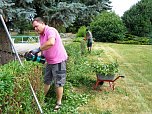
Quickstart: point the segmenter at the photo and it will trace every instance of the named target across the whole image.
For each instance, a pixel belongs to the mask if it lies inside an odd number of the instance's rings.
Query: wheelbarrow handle
[[[122,78],[126,77],[124,76],[118,76],[117,78],[112,81],[114,82],[115,81],[121,77]]]
[[[120,76],[118,77],[125,78],[125,76],[124,76]]]

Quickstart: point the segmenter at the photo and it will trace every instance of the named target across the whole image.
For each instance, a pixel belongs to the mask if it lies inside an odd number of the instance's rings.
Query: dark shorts
[[[92,47],[92,41],[89,39],[88,38],[87,47]]]
[[[64,86],[66,81],[66,62],[65,61],[57,64],[47,64],[45,69],[44,82],[45,84],[49,85],[53,83],[54,81],[55,86],[58,87]]]

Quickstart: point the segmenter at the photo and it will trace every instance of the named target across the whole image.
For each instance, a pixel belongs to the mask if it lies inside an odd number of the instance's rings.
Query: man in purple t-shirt
[[[62,103],[61,102],[63,94],[63,86],[65,85],[66,77],[66,61],[68,57],[65,49],[62,43],[62,41],[58,32],[55,28],[51,27],[50,27],[44,23],[44,21],[39,17],[38,17],[33,20],[32,24],[36,32],[39,33],[40,37],[40,47],[31,51],[34,54],[36,54],[40,52],[41,50],[41,54],[45,57],[47,63],[46,65],[44,79],[44,91],[45,95],[46,95],[49,89],[52,82],[54,82],[56,89],[57,100],[56,105],[54,109],[54,111],[56,111],[60,108]]]

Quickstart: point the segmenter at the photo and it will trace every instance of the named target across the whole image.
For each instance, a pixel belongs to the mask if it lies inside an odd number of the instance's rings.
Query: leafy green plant
[[[78,37],[74,39],[73,42],[80,42],[85,39],[84,38],[84,37]]]
[[[85,42],[84,37],[78,37],[74,39],[73,42],[79,42],[80,43],[80,47],[81,55],[86,55],[87,51],[86,46],[87,48],[86,41]]]
[[[0,73],[1,81],[0,82],[4,82],[5,79],[5,84],[1,83],[0,84],[0,97],[1,101],[0,102],[0,112],[2,109],[2,113],[12,113],[33,114],[39,111],[35,101],[33,97],[29,86],[28,79],[29,79],[31,83],[41,105],[44,112],[49,114],[50,113],[56,113],[54,112],[53,112],[53,108],[56,102],[56,97],[55,90],[51,88],[51,90],[49,94],[48,95],[46,105],[44,105],[44,100],[43,85],[43,81],[42,70],[43,66],[42,66],[36,62],[26,61],[24,61],[24,68],[17,62],[12,62],[10,63],[0,67],[0,71],[2,74]],[[67,50],[69,57],[68,61],[67,62],[67,82],[64,87],[63,104],[63,108],[58,112],[62,114],[69,113],[78,113],[78,107],[79,107],[87,103],[89,99],[88,93],[78,93],[73,90],[74,86],[90,85],[91,82],[92,84],[92,80],[89,75],[90,73],[89,62],[87,58],[81,54],[81,47],[80,42],[73,42],[73,43],[66,46],[65,46]]]
[[[69,58],[67,62],[67,81],[71,82],[73,86],[76,86],[89,85],[92,83],[93,79],[91,79],[90,75],[91,71],[90,67],[89,68],[89,64],[90,66],[88,58],[87,57],[86,58],[87,54],[85,54],[85,49],[82,49],[83,45],[81,48],[80,42],[74,42],[70,44],[65,46],[69,56]]]
[[[6,109],[7,106],[11,100],[11,99],[8,98],[8,96],[12,97],[14,93],[13,92],[14,87],[13,80],[14,77],[12,75],[5,72],[1,72],[0,75],[0,111],[1,113],[2,109]]]
[[[9,63],[2,66],[0,66],[0,107],[0,112],[5,113],[10,113],[14,114],[15,113],[19,114],[20,113],[24,114],[29,113],[34,113],[38,111],[38,109],[35,101],[33,96],[32,95],[29,84],[29,79],[33,88],[36,93],[40,103],[43,103],[44,99],[42,83],[43,83],[42,79],[40,78],[42,74],[42,67],[41,65],[36,63],[37,62],[24,62],[24,67],[22,67],[17,61],[13,61]]]
[[[116,41],[117,43],[128,44],[133,44],[146,45],[150,45],[151,44],[150,39],[151,38],[145,37],[140,37],[133,35],[129,34],[125,34],[125,38],[122,40]]]
[[[146,37],[144,36],[148,37],[151,34],[152,30],[152,26],[151,21],[152,17],[151,12],[152,14],[152,1],[150,0],[142,0],[137,3],[138,4],[133,5],[130,9],[125,12],[124,13],[122,17],[121,17],[123,22],[124,22],[125,25],[128,30],[129,33],[137,36]],[[142,7],[145,10],[141,10]]]
[[[94,63],[91,65],[93,72],[97,73],[95,74],[100,74],[106,76],[113,75],[118,72],[118,66],[119,66],[117,62],[105,63],[95,62],[97,63]]]
[[[87,27],[83,26],[81,27],[80,27],[77,34],[76,33],[76,37],[85,37],[86,32],[86,28]]]
[[[125,31],[126,33],[126,29],[120,17],[113,12],[105,12],[107,11],[103,12],[94,19],[94,21],[92,21],[91,26],[90,24],[93,36],[95,39],[95,41],[104,42],[114,42],[114,41],[122,39],[124,36]]]
[[[80,113],[78,111],[78,107],[83,106],[85,104],[87,104],[90,97],[91,96],[85,93],[78,93],[74,91],[74,87],[73,87],[72,83],[71,83],[67,81],[64,87],[64,92],[62,102],[62,108],[57,112],[60,114],[76,114]],[[47,95],[47,100],[46,104],[43,108],[45,113],[48,114],[55,114],[57,113],[53,111],[54,103],[55,105],[56,101],[55,97],[56,97],[55,93],[55,89],[56,88],[52,87],[51,88],[49,91],[49,95]]]

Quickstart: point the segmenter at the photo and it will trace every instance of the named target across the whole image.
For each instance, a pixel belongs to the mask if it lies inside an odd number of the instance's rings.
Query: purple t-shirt
[[[46,25],[44,32],[44,34],[42,35],[40,35],[40,45],[43,45],[48,39],[49,38],[55,38],[55,44],[48,49],[43,51],[42,52],[45,57],[46,60],[48,64],[56,64],[61,62],[67,60],[68,57],[66,51],[64,47],[60,36],[58,32],[55,28],[51,27],[50,27]]]

